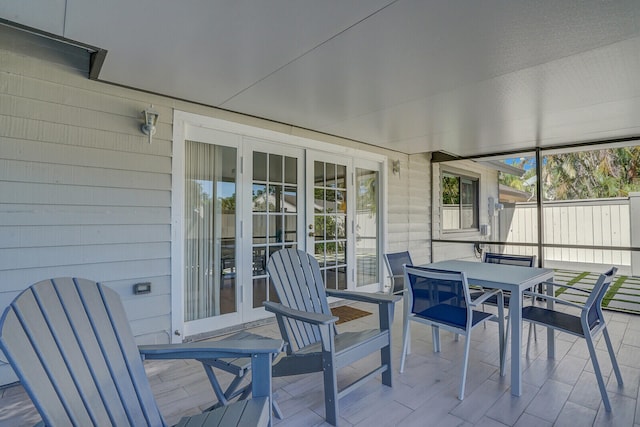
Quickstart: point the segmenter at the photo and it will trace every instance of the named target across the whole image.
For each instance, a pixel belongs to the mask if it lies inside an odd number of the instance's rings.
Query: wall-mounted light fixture
[[[149,143],[151,144],[152,140],[152,136],[156,133],[156,126],[159,115],[159,113],[153,108],[153,105],[143,111],[145,123],[141,127],[141,129],[144,134],[149,136]]]
[[[489,197],[488,200],[488,211],[489,217],[498,216],[499,212],[500,211],[504,209],[504,205],[502,203],[498,203],[494,197]]]
[[[400,160],[395,160],[393,161],[392,162],[392,171],[394,175],[399,174],[400,172]]]

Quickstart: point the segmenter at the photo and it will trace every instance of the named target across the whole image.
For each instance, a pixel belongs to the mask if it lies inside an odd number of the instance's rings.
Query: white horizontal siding
[[[167,157],[161,157],[154,154],[146,154],[134,152],[126,152],[109,149],[104,149],[92,147],[76,146],[66,143],[61,143],[56,141],[19,139],[3,135],[2,126],[2,116],[0,116],[0,137],[4,141],[0,148],[0,158],[7,160],[16,160],[34,162],[38,167],[41,163],[53,165],[64,165],[68,167],[82,167],[104,169],[105,171],[99,173],[107,173],[111,170],[143,172],[155,172],[161,174],[171,174],[171,159]],[[149,145],[146,139],[137,139],[129,141],[131,145]],[[66,134],[68,139],[82,139],[83,135],[75,134]],[[156,145],[156,138],[151,146]]]
[[[107,186],[117,188],[139,188],[144,189],[167,190],[171,186],[170,177],[165,173],[159,173],[135,171],[119,169],[111,169],[104,167],[98,168],[94,166],[57,164],[52,164],[48,158],[46,162],[29,160],[13,160],[1,159],[0,164],[0,180],[7,181],[38,183],[74,184],[80,181],[85,185],[94,186]]]
[[[46,278],[66,276],[86,277],[112,286],[122,297],[135,334],[139,342],[168,342],[170,325],[171,165],[172,109],[174,101],[89,80],[75,70],[58,63],[45,61],[23,54],[0,49],[0,309],[4,308],[26,286]],[[152,145],[140,131],[141,111],[152,103],[162,115]],[[152,294],[135,296],[132,291],[133,283],[152,282]],[[0,365],[0,382],[8,382],[12,377]]]
[[[35,248],[25,247],[18,248],[0,249],[0,270],[30,268],[35,263],[31,260],[37,259],[39,267],[59,267],[67,265],[106,263],[128,261],[156,259],[164,258],[170,249],[170,242],[143,242],[120,244],[109,244],[74,246],[53,246],[56,250],[52,252],[52,246]]]
[[[397,175],[392,173],[392,162],[389,161],[387,233],[387,252],[396,252],[409,250],[415,263],[425,263],[430,261],[431,219],[430,205],[431,201],[431,183],[430,156],[425,154],[400,157],[400,171]]]
[[[74,205],[75,206],[31,204],[12,204],[0,203],[0,226],[37,226],[70,225],[106,224],[119,225],[140,225],[139,221],[148,224],[170,224],[170,207],[143,207],[109,206]],[[77,214],[82,211],[82,216]]]
[[[34,226],[24,225],[20,227],[0,227],[0,239],[4,248],[68,246],[129,243],[146,242],[170,242],[170,228],[168,224],[134,224],[110,225],[101,223],[93,225],[58,225],[54,227],[39,225]]]

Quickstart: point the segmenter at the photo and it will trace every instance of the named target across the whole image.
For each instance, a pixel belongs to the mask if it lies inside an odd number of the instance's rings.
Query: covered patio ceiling
[[[636,0],[543,0],[529,1],[495,0],[428,1],[418,0],[318,1],[244,0],[224,1],[112,0],[35,0],[27,2],[0,1],[0,18],[62,38],[107,50],[103,64],[94,71],[100,80],[281,122],[407,153],[442,151],[464,156],[640,135],[640,3]]]

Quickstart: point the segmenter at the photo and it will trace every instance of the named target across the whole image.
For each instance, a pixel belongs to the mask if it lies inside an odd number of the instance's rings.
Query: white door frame
[[[175,343],[182,342],[185,337],[184,306],[184,283],[183,279],[184,263],[183,239],[184,173],[184,141],[189,140],[206,142],[215,140],[201,138],[209,138],[213,135],[225,141],[219,145],[237,144],[239,157],[243,151],[243,137],[251,137],[270,143],[289,145],[301,150],[311,150],[324,153],[336,159],[347,157],[353,159],[351,173],[356,159],[367,159],[380,164],[381,181],[380,192],[381,224],[380,249],[386,248],[386,227],[387,209],[385,196],[387,189],[387,156],[350,147],[346,144],[339,145],[295,135],[289,132],[302,132],[290,126],[279,125],[255,119],[256,123],[263,125],[270,123],[271,128],[282,128],[283,132],[276,131],[182,111],[174,110],[173,125],[172,191],[171,210],[171,334],[171,342]],[[200,333],[205,333],[245,321],[239,313],[216,317],[216,327],[212,330],[210,325],[186,330],[189,336]],[[244,242],[251,237],[244,233],[241,224],[236,229],[237,243],[241,256],[237,257],[237,265],[238,283],[244,283],[241,272],[248,268],[246,264]],[[241,171],[238,176],[238,191],[247,192],[243,187],[247,181],[247,170]],[[249,209],[240,198],[236,201],[238,214],[241,219]],[[381,265],[380,276],[381,282],[385,279],[384,270]],[[246,300],[242,295],[237,295],[237,301]],[[302,232],[306,223],[306,214],[302,216],[304,222]],[[237,286],[236,291],[240,292],[242,286]],[[349,276],[349,280],[353,287],[353,279]],[[240,158],[238,162],[242,170],[242,163]],[[354,203],[350,200],[347,208]]]

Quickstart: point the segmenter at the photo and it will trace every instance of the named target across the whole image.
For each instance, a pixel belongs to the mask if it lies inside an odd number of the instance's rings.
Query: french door
[[[246,232],[244,257],[248,266],[245,270],[249,276],[245,282],[251,285],[244,291],[243,318],[244,322],[267,316],[263,309],[263,301],[279,301],[266,272],[266,265],[271,254],[283,248],[304,248],[304,188],[302,184],[304,180],[302,159],[304,154],[303,150],[247,138],[244,145],[244,156],[246,170],[250,176],[244,180],[251,184],[243,193],[249,195],[246,205],[243,228]]]
[[[313,254],[319,262],[326,287],[332,289],[378,290],[380,278],[379,201],[378,195],[380,163],[330,153],[199,126],[185,126],[182,135],[177,135],[174,142],[172,208],[173,239],[172,244],[172,276],[174,280],[172,295],[172,340],[176,342],[269,316],[263,309],[263,301],[278,301],[266,271],[266,265],[271,254],[283,248],[298,248]]]
[[[348,289],[353,276],[351,238],[353,231],[353,207],[348,203],[352,186],[351,160],[334,155],[316,152],[308,150],[306,164],[306,230],[307,236],[306,240],[307,252],[312,253],[318,261],[327,289]]]
[[[236,198],[241,183],[239,137],[229,133],[197,128],[190,132],[189,139],[185,138],[182,150],[175,160],[181,167],[181,188],[176,187],[175,209],[179,210],[181,227],[176,233],[176,247],[182,249],[175,252],[177,267],[173,270],[182,277],[181,306],[176,311],[182,313],[182,335],[193,336],[242,322],[242,291],[241,260],[237,256],[241,243],[241,231],[238,226],[241,207]],[[180,328],[176,327],[174,340],[180,340]]]

